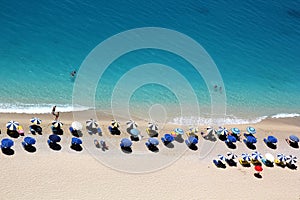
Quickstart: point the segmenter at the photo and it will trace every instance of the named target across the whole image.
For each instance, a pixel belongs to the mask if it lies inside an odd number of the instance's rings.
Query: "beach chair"
[[[245,167],[250,167],[251,166],[249,161],[244,160],[241,158],[240,157],[239,162],[240,164]]]
[[[18,132],[20,136],[24,136],[24,130],[22,126],[18,126],[17,131]]]
[[[149,127],[148,129],[147,127],[146,132],[149,136],[150,137],[158,137],[158,133],[159,134],[157,131],[153,130],[152,131]]]

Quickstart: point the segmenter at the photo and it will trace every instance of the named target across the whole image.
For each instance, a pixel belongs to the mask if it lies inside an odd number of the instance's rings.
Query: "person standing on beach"
[[[53,113],[51,114],[55,116],[55,120],[57,121],[59,117],[59,112],[55,112],[56,110],[56,106],[53,106],[52,111],[51,113]]]

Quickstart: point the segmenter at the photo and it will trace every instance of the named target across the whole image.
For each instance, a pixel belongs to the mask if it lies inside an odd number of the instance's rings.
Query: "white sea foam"
[[[53,105],[47,104],[0,104],[0,113],[17,113],[36,114],[40,114],[51,113]],[[63,112],[82,111],[87,110],[90,108],[82,106],[62,105],[56,105],[57,107],[57,111],[59,112]]]
[[[278,114],[271,116],[271,118],[287,118],[300,117],[300,114],[296,113],[282,113]]]

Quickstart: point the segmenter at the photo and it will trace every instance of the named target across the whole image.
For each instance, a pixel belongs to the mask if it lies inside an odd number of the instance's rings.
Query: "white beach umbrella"
[[[149,122],[148,124],[148,128],[153,131],[158,131],[158,125],[157,124],[153,122]]]
[[[56,121],[56,120],[52,122],[52,125],[56,128],[61,128],[63,125],[64,124],[59,121]]]
[[[81,123],[77,121],[73,121],[75,122],[72,122],[71,126],[76,130],[82,130],[83,127]]]
[[[7,129],[14,131],[17,130],[18,126],[19,126],[19,122],[17,122],[12,120],[10,121],[6,124]]]
[[[271,161],[269,162],[274,162],[275,159],[273,155],[269,153],[266,153],[265,156],[266,160]]]
[[[86,121],[86,126],[93,128],[97,128],[99,125],[96,120],[92,119]]]
[[[30,122],[33,124],[37,125],[41,124],[42,120],[36,117],[34,117],[30,119]]]
[[[136,129],[138,126],[136,122],[132,120],[130,120],[125,124],[127,124],[127,128],[132,129]]]

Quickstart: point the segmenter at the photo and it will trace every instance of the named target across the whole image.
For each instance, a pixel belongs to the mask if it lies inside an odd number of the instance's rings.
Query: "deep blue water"
[[[2,112],[7,112],[37,108],[44,111],[51,105],[56,104],[66,108],[72,104],[72,94],[74,81],[70,77],[70,72],[74,69],[78,70],[82,62],[92,49],[101,42],[113,35],[129,29],[144,27],[162,27],[178,31],[187,35],[195,40],[203,46],[215,62],[222,76],[225,86],[227,101],[227,114],[239,118],[256,117],[281,113],[300,113],[300,1],[264,1],[260,0],[232,1],[201,1],[191,0],[187,1],[171,0],[161,1],[157,0],[151,1],[142,0],[138,1],[73,1],[65,0],[49,1],[43,0],[39,1],[27,0],[23,1],[9,0],[0,0],[0,81],[0,102]],[[170,53],[152,49],[133,52],[123,56],[113,62],[100,81],[96,97],[96,106],[102,109],[109,109],[111,93],[115,85],[122,75],[135,66],[151,62],[162,63],[172,67],[188,78],[198,97],[200,104],[204,107],[209,107],[210,98],[207,88],[203,80],[184,59]],[[142,87],[133,94],[131,103],[133,107],[149,107],[156,103],[172,107],[178,103],[173,93],[165,88],[153,84]]]

